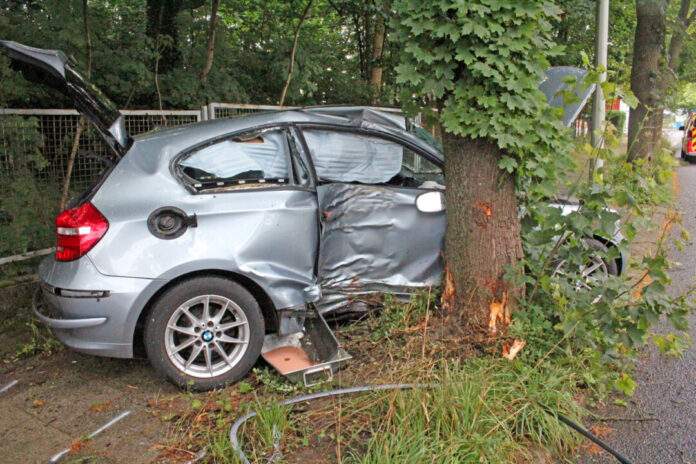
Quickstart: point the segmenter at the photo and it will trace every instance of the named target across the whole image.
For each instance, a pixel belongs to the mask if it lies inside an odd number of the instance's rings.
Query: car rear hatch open
[[[25,79],[31,82],[47,86],[57,90],[71,99],[75,107],[96,129],[119,158],[127,151],[131,143],[125,128],[124,118],[113,103],[93,85],[88,82],[71,67],[71,60],[61,51],[34,48],[11,41],[0,41],[0,48],[9,58],[14,69],[21,71]]]

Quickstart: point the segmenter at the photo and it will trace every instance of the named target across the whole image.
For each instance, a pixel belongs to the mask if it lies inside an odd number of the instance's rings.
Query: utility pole
[[[599,81],[601,83],[606,81],[607,75],[606,70],[607,66],[608,44],[609,14],[609,0],[597,0],[595,59],[595,67],[602,68],[606,71],[600,74]],[[602,132],[605,119],[605,100],[601,86],[597,84],[593,100],[591,127],[591,146],[601,148],[603,144]],[[590,167],[590,177],[594,169],[602,166],[603,160],[598,158],[596,164]]]
[[[596,31],[595,58],[595,67],[606,69],[607,65],[608,43],[609,12],[609,0],[597,0]],[[593,98],[592,121],[592,146],[597,147],[602,143],[601,136],[602,124],[605,119],[605,99],[601,88],[598,84]],[[600,83],[606,81],[607,76],[607,72],[601,72],[599,79]]]

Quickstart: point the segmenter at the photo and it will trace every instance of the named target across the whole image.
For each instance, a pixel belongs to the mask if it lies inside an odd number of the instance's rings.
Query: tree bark
[[[300,30],[312,4],[313,0],[309,0],[301,16],[298,24],[295,30],[293,43],[291,51],[289,68],[287,76],[280,98],[279,102],[279,106],[283,106],[292,75],[294,71],[294,65],[295,57],[299,36]]]
[[[386,33],[386,27],[384,19],[379,14],[376,18],[377,23],[375,27],[373,41],[371,65],[369,84],[371,95],[371,104],[376,104],[379,97],[382,82],[383,68],[381,61],[383,53],[383,49]]]
[[[692,11],[691,15],[688,14],[691,7],[691,0],[681,0],[679,12],[675,20],[665,60],[665,68],[658,82],[657,90],[654,92],[662,98],[658,109],[655,113],[655,126],[662,127],[664,116],[664,99],[672,89],[672,86],[676,79],[676,70],[678,66],[683,44],[684,38],[687,34],[687,30],[696,15],[696,11]],[[660,130],[653,132],[653,145],[657,145],[660,142],[661,134]]]
[[[497,166],[503,154],[492,140],[482,139],[474,140],[444,132],[443,137],[445,155],[445,174],[448,187],[447,192],[445,255],[446,260],[445,291],[443,295],[443,306],[445,310],[461,312],[470,332],[500,336],[509,324],[518,298],[523,295],[524,289],[504,280],[505,265],[514,264],[523,257],[520,234],[519,212],[515,191],[514,177]]]
[[[207,76],[210,71],[211,70],[214,58],[215,40],[215,31],[217,18],[218,4],[218,0],[212,0],[211,11],[210,27],[208,49],[206,62],[202,71],[200,78],[201,83],[205,83],[207,79]]]
[[[634,41],[634,52],[631,75],[631,89],[637,98],[639,103],[635,109],[631,109],[629,116],[628,145],[628,155],[627,160],[631,162],[638,158],[647,158],[652,156],[655,145],[661,134],[661,117],[660,112],[664,95],[659,95],[657,91],[663,69],[661,62],[664,57],[664,48],[666,29],[666,10],[669,0],[636,0],[636,7],[637,20]]]

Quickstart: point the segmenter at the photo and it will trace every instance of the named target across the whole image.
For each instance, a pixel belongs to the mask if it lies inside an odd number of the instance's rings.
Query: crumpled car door
[[[431,191],[439,192],[444,186],[441,169],[424,159],[407,147],[390,140],[343,131],[307,129],[303,133],[311,154],[320,184],[317,188],[321,225],[317,272],[322,291],[322,298],[317,305],[321,313],[353,312],[366,309],[365,302],[375,293],[409,294],[414,288],[426,288],[440,283],[442,268],[441,252],[444,240],[445,220],[444,210],[426,213],[419,211],[416,205],[417,197]]]

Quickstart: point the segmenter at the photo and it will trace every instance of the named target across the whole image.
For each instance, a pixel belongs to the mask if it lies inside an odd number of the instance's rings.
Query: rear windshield
[[[86,158],[94,161],[100,164],[101,170],[99,174],[95,176],[95,180],[88,185],[81,193],[74,197],[67,203],[66,208],[71,209],[82,205],[90,201],[113,170],[117,163],[109,158],[97,158],[94,154],[86,153],[81,155],[82,158]]]

